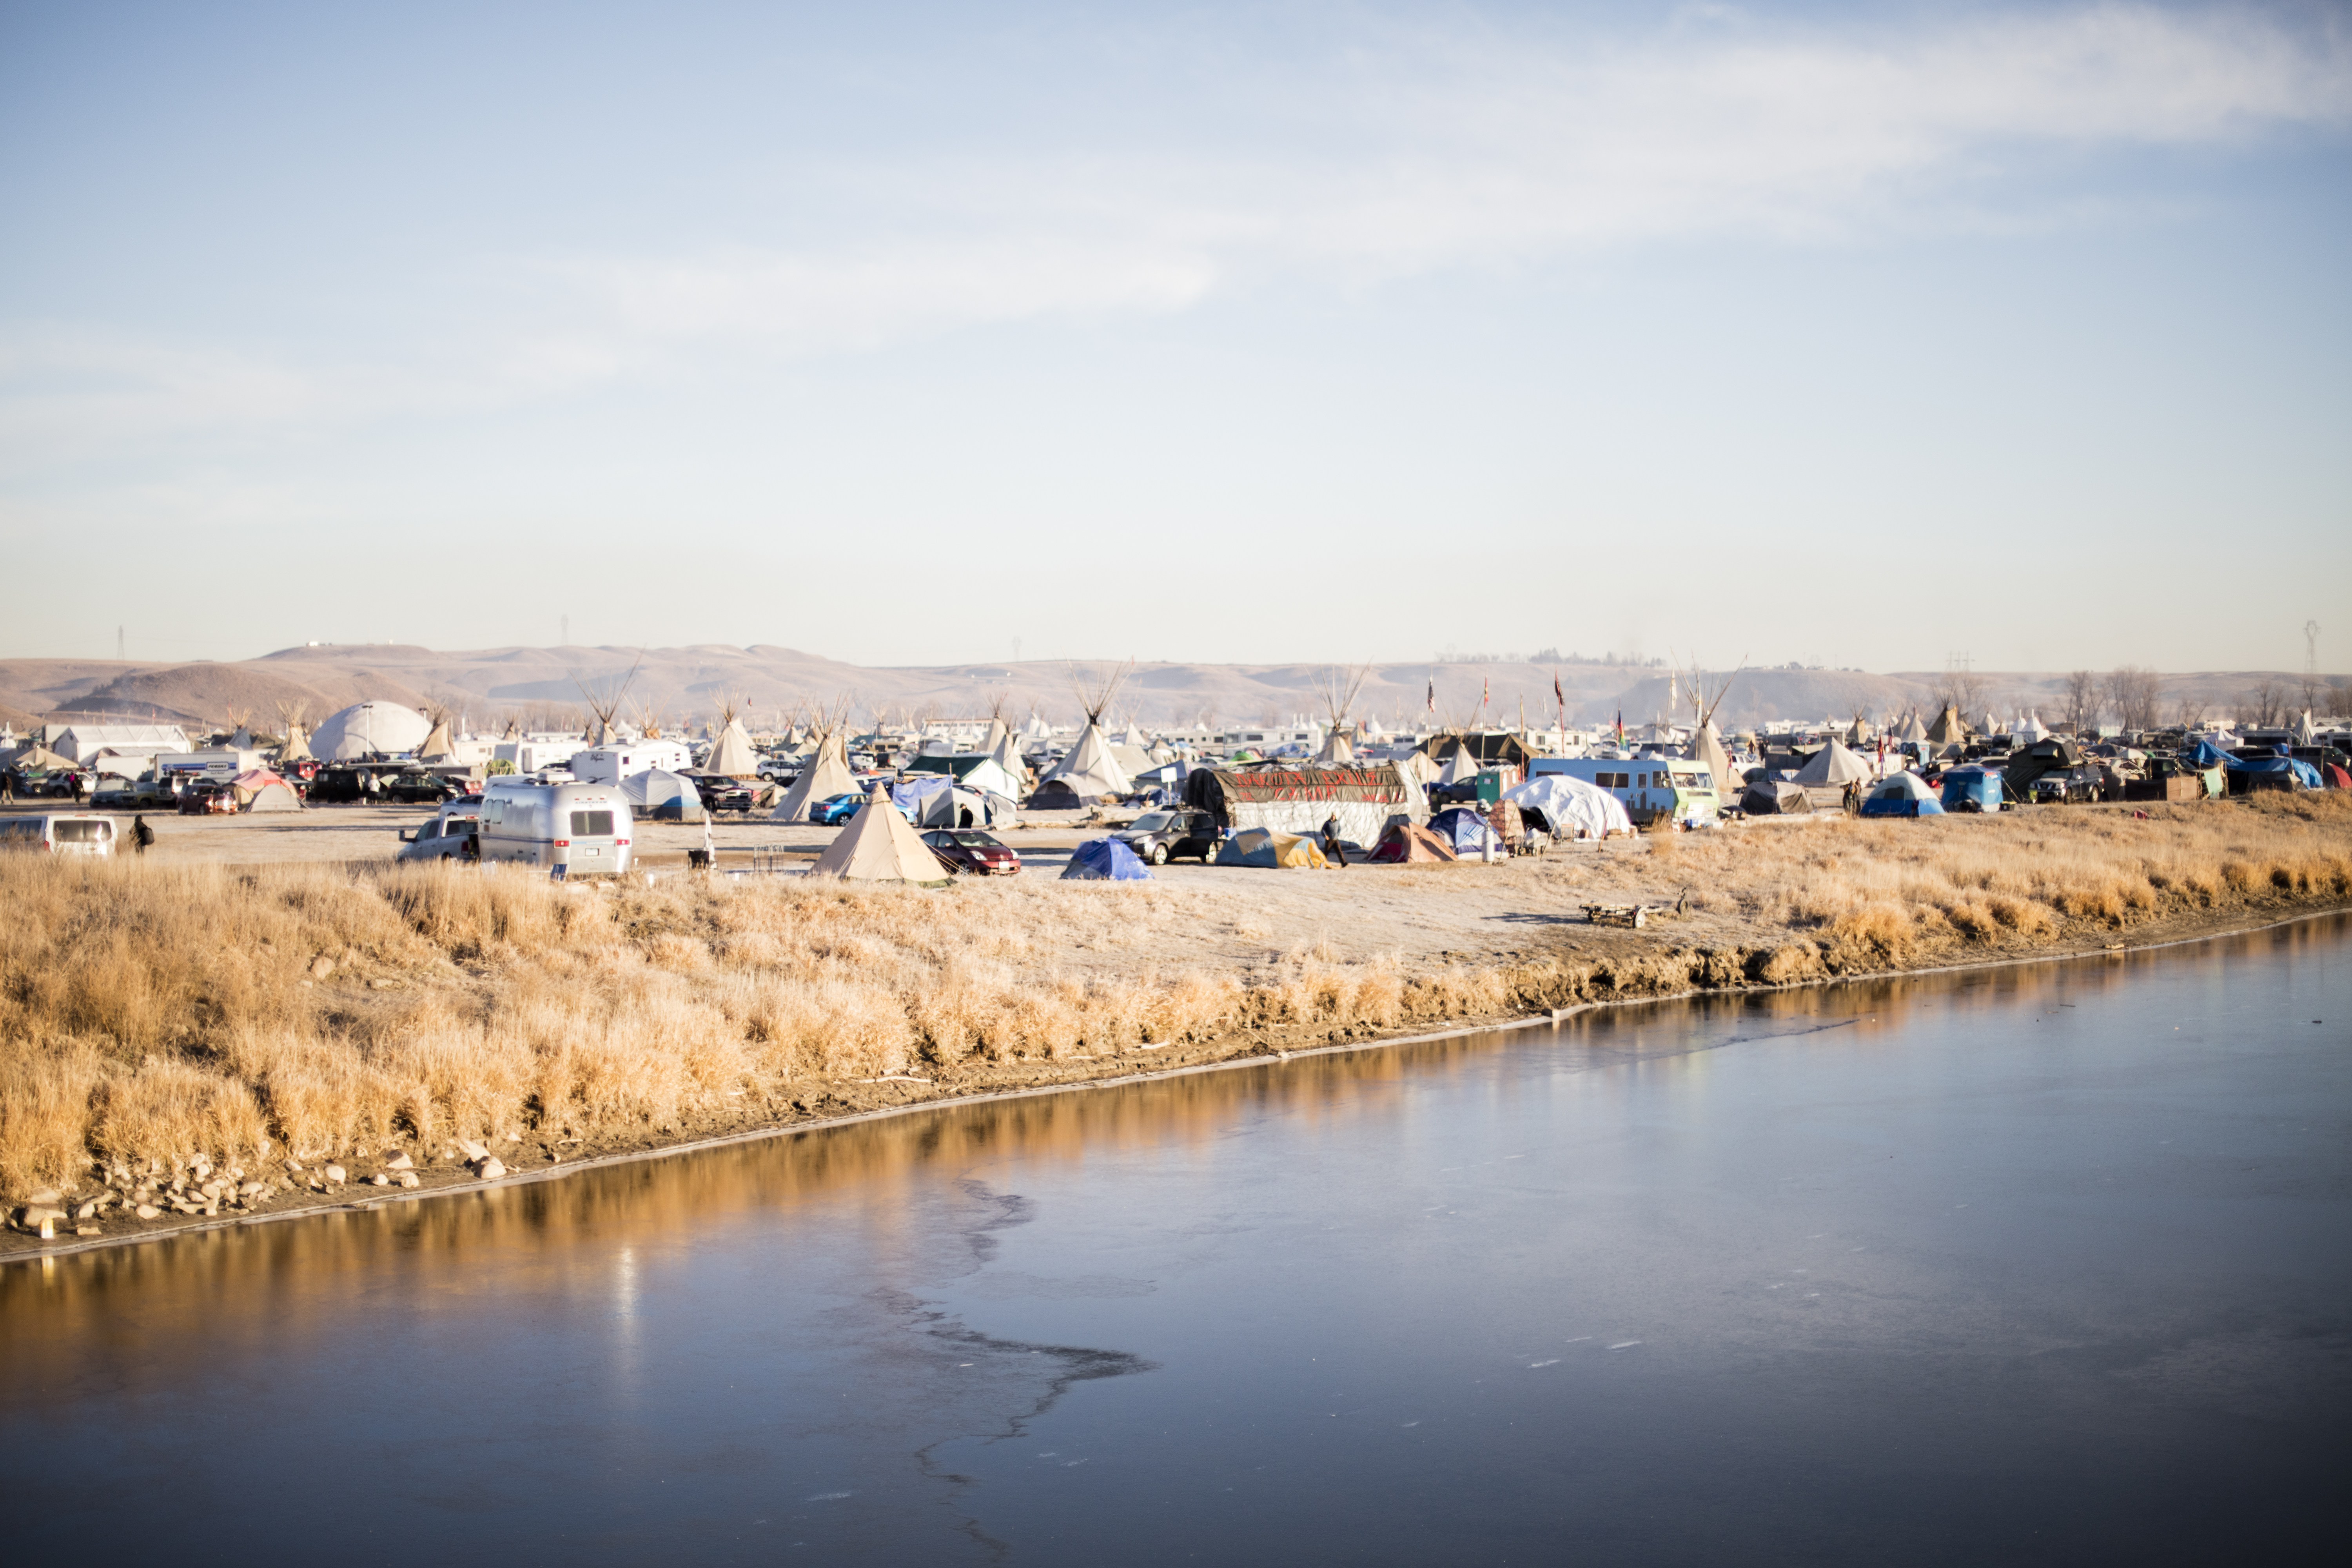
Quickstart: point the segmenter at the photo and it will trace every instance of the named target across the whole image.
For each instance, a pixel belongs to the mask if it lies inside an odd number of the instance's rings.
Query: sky
[[[297,643],[784,645],[870,665],[1041,658],[1383,660],[1539,649],[1874,668],[2301,668],[2314,619],[2325,669],[2352,660],[2352,12],[2346,5],[60,5],[0,2],[0,544],[11,567],[0,655],[243,658]]]

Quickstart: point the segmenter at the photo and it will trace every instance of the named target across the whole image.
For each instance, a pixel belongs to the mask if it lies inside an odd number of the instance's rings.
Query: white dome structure
[[[326,719],[310,736],[310,751],[320,762],[358,760],[373,754],[394,755],[413,751],[426,741],[433,729],[425,715],[396,703],[371,700],[341,710]]]

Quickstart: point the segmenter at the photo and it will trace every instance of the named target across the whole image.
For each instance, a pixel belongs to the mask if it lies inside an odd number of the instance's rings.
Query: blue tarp
[[[1947,812],[1969,806],[1983,811],[1999,811],[2003,796],[2003,779],[2000,773],[1982,767],[1971,765],[1948,769],[1941,777],[1941,805]]]
[[[2274,756],[2249,760],[2231,757],[2223,763],[2230,771],[2262,775],[2290,774],[2299,786],[2315,790],[2324,787],[2318,770],[2312,764],[2291,757]]]
[[[1501,840],[1494,836],[1492,827],[1481,814],[1466,807],[1454,807],[1435,814],[1430,820],[1429,830],[1460,857],[1480,857],[1489,837],[1493,837],[1498,856],[1504,851]]]
[[[1153,880],[1152,874],[1125,844],[1108,837],[1084,841],[1074,851],[1061,879]]]
[[[2236,765],[2237,759],[2209,739],[2200,739],[2193,749],[2180,756],[2181,764],[2194,772],[2203,773],[2217,765]]]
[[[927,803],[934,796],[951,790],[954,780],[946,774],[921,774],[905,778],[892,784],[889,791],[891,802],[912,823],[919,824],[925,819]]]

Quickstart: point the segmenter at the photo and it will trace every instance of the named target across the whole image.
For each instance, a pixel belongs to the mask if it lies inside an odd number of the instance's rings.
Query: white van
[[[495,778],[486,783],[478,822],[480,859],[485,863],[517,862],[565,875],[619,875],[629,869],[634,826],[629,805],[620,789],[612,785],[553,784]]]
[[[93,813],[62,813],[47,815],[0,817],[0,847],[67,855],[110,857],[113,854],[118,835],[114,820]]]

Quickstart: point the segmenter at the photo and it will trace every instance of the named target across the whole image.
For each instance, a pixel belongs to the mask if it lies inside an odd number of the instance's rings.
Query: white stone
[[[142,1203],[137,1205],[134,1212],[139,1218],[151,1220],[159,1216],[163,1211],[152,1204]]]
[[[398,1178],[399,1184],[403,1188],[413,1189],[420,1185],[420,1179],[414,1171],[404,1171]]]
[[[407,1152],[403,1151],[385,1162],[385,1169],[395,1172],[414,1169],[414,1161]]]
[[[506,1167],[495,1155],[486,1155],[476,1162],[474,1165],[475,1173],[481,1179],[487,1181],[499,1179],[506,1173]]]
[[[67,1217],[63,1211],[47,1204],[36,1203],[26,1205],[19,1215],[19,1223],[26,1231],[37,1231],[46,1237],[53,1235],[53,1224]]]
[[[488,1149],[485,1144],[469,1139],[459,1139],[457,1144],[469,1162],[478,1163],[490,1157]]]
[[[78,1220],[89,1220],[96,1215],[100,1205],[96,1200],[82,1203],[75,1211],[74,1217]]]
[[[386,1186],[391,1184],[391,1177],[383,1173],[378,1173],[368,1178],[370,1184],[377,1186]]]
[[[344,1168],[338,1164],[331,1164],[324,1168],[323,1174],[326,1181],[331,1184],[341,1184],[347,1179],[347,1173]]]

